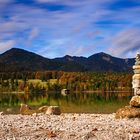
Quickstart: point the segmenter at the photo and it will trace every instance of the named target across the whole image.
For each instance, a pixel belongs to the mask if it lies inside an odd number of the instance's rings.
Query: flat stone
[[[140,74],[134,74],[132,78],[133,79],[140,79]]]
[[[140,80],[135,79],[135,80],[132,81],[132,84],[133,88],[139,88],[140,86]]]
[[[137,53],[136,57],[136,61],[140,61],[140,53]]]
[[[133,69],[140,69],[140,65],[135,65],[134,64]]]
[[[135,64],[136,65],[140,65],[140,61],[136,61]]]
[[[140,88],[134,88],[134,95],[136,95],[140,96]]]
[[[140,74],[140,69],[135,69],[134,72],[136,74]]]
[[[116,119],[127,118],[140,118],[140,108],[130,107],[131,106],[127,106],[125,107],[120,109],[116,112],[115,117]]]
[[[140,107],[140,96],[136,95],[138,96],[133,96],[131,100],[130,101],[130,106],[135,107]]]
[[[52,106],[48,107],[48,108],[46,112],[46,114],[53,115],[60,115],[61,114],[60,107],[58,106]]]

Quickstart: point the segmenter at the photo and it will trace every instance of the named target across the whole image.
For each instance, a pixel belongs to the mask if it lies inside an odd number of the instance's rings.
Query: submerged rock
[[[53,115],[60,115],[61,114],[60,107],[58,106],[52,106],[48,107],[48,108],[46,112],[46,114]]]
[[[140,96],[133,96],[130,102],[130,105],[133,107],[140,107]]]
[[[7,107],[6,112],[11,113],[13,112],[13,109],[12,108],[8,108]]]
[[[130,107],[131,106],[126,106],[126,107],[119,109],[116,113],[115,117],[116,119],[123,118],[137,118],[135,117],[140,118],[140,108]]]
[[[32,109],[27,105],[25,104],[21,104],[20,113],[23,115],[31,115],[35,113],[36,113],[36,111]]]

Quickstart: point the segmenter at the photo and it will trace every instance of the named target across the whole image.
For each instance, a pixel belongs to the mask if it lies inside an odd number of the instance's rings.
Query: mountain
[[[125,59],[113,57],[112,56],[102,52],[100,53],[98,53],[93,55],[89,57],[88,58],[88,66],[92,66],[87,68],[91,71],[101,71],[99,70],[108,71],[118,71],[116,72],[120,71],[118,72],[125,71],[132,71],[132,67],[134,64],[135,63],[135,59]],[[98,67],[93,67],[96,66]]]
[[[1,73],[3,71],[29,71],[46,70],[52,70],[56,69],[59,65],[54,61],[50,59],[46,58],[43,57],[34,53],[26,51],[26,50],[15,48],[13,48],[0,55],[0,69]]]
[[[104,72],[111,71],[117,72],[128,71],[132,71],[132,67],[135,61],[134,58],[128,59],[130,58],[125,59],[114,57],[105,53],[101,52],[88,57],[89,58],[84,57],[80,57],[72,56],[67,55],[63,57],[52,59],[46,58],[34,53],[21,49],[15,48],[13,48],[9,50],[2,54],[0,54],[0,72],[6,72],[25,71],[36,71],[53,70],[72,71],[106,71]]]
[[[72,62],[82,66],[84,72],[85,71],[113,71],[115,72],[132,71],[132,66],[134,65],[135,61],[135,59],[133,58],[129,58],[125,59],[114,57],[105,53],[101,52],[102,53],[98,53],[88,57],[89,58],[83,57],[78,57],[74,56],[74,57],[67,55],[63,57],[59,58],[57,58],[53,59],[59,62],[62,62],[67,63]]]

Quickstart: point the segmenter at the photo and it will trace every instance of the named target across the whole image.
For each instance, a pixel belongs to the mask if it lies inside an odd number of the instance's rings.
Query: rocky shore
[[[113,114],[75,114],[70,113],[58,115],[49,115],[42,113],[37,114],[35,113],[31,115],[20,115],[22,114],[14,115],[5,115],[1,114],[0,117],[0,140],[54,140],[140,140],[140,120],[139,118],[123,119],[116,119],[115,117],[115,113]]]

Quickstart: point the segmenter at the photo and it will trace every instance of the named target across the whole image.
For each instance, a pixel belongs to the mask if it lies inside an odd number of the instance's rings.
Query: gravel
[[[130,119],[115,119],[115,114],[85,114],[67,113],[63,113],[60,115],[47,115],[42,113],[38,114],[28,115],[20,115],[22,114],[14,115],[3,115],[1,112],[0,117],[0,140],[140,140],[140,119],[136,118]]]

